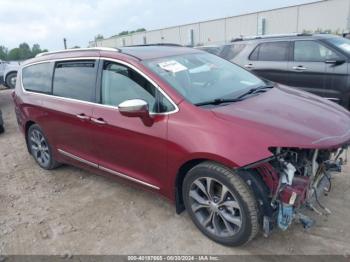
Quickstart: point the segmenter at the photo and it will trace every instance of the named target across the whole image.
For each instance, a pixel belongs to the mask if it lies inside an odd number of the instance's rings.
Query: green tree
[[[8,50],[6,47],[2,46],[0,46],[0,59],[3,60],[7,60]]]
[[[43,52],[41,49],[39,44],[34,44],[31,49],[32,56],[35,56],[40,53]]]
[[[21,43],[19,46],[19,47],[12,49],[7,53],[7,60],[24,60],[35,57],[38,53],[46,52],[49,50],[45,49],[41,49],[40,45],[38,44],[34,44],[31,49],[30,46],[26,43]]]
[[[99,34],[97,35],[96,35],[94,39],[95,39],[95,41],[104,39],[103,35]]]
[[[13,48],[15,49],[11,49],[8,54],[8,60],[21,60],[20,55],[20,49],[18,48]]]
[[[118,36],[128,35],[129,33],[129,31],[123,31],[119,33]]]
[[[21,43],[19,46],[20,51],[20,55],[19,59],[22,60],[28,59],[32,57],[33,57],[32,52],[30,46],[26,43]]]
[[[135,31],[136,32],[143,32],[147,30],[144,28],[140,28]]]

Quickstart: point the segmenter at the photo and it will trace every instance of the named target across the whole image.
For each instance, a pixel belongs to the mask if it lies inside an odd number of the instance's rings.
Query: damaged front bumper
[[[341,166],[347,162],[346,158],[347,154],[348,144],[346,144],[337,149],[304,149],[282,148],[272,148],[273,157],[266,159],[245,167],[242,169],[249,170],[253,170],[260,178],[266,189],[264,193],[260,192],[258,198],[263,215],[263,225],[264,235],[267,236],[271,233],[272,229],[277,227],[283,230],[289,228],[293,221],[297,220],[301,222],[305,228],[309,228],[314,224],[314,220],[303,214],[304,209],[308,208],[320,215],[328,215],[332,212],[320,202],[320,196],[328,193],[331,189],[332,172],[341,172]]]

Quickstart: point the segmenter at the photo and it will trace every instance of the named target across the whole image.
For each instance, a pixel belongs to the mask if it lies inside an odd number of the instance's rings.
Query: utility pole
[[[63,38],[64,45],[64,49],[67,49],[67,42],[66,38]]]

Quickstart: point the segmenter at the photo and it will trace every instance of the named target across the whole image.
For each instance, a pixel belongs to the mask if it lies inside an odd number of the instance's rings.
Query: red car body
[[[132,66],[144,74],[163,90],[176,105],[177,109],[173,113],[152,115],[153,121],[150,125],[138,118],[129,118],[122,115],[116,108],[104,106],[97,103],[83,102],[38,93],[28,92],[23,89],[20,70],[14,96],[17,117],[21,130],[25,135],[31,123],[36,123],[40,125],[53,148],[54,157],[60,162],[67,163],[105,175],[122,178],[140,185],[152,191],[157,192],[178,204],[178,211],[181,211],[181,197],[179,192],[183,178],[188,170],[195,165],[205,160],[211,160],[233,169],[237,169],[272,157],[271,148],[279,148],[335,149],[350,141],[350,113],[340,106],[317,96],[283,86],[278,86],[260,95],[232,104],[208,109],[196,106],[189,102],[168,84],[142,64],[138,58],[147,59],[173,55],[179,55],[202,51],[177,47],[135,51],[132,55],[114,51],[87,51],[50,54],[27,61],[21,67],[42,61],[80,58],[109,59],[120,61]],[[103,120],[106,124],[100,124],[98,120]],[[296,186],[296,190],[304,191]],[[73,155],[61,154],[67,152]]]

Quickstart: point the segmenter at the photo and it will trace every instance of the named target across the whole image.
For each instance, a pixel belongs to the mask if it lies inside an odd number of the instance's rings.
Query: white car
[[[7,87],[12,89],[15,87],[16,83],[17,73],[20,63],[18,62],[9,62],[0,60],[0,84],[4,84]]]

